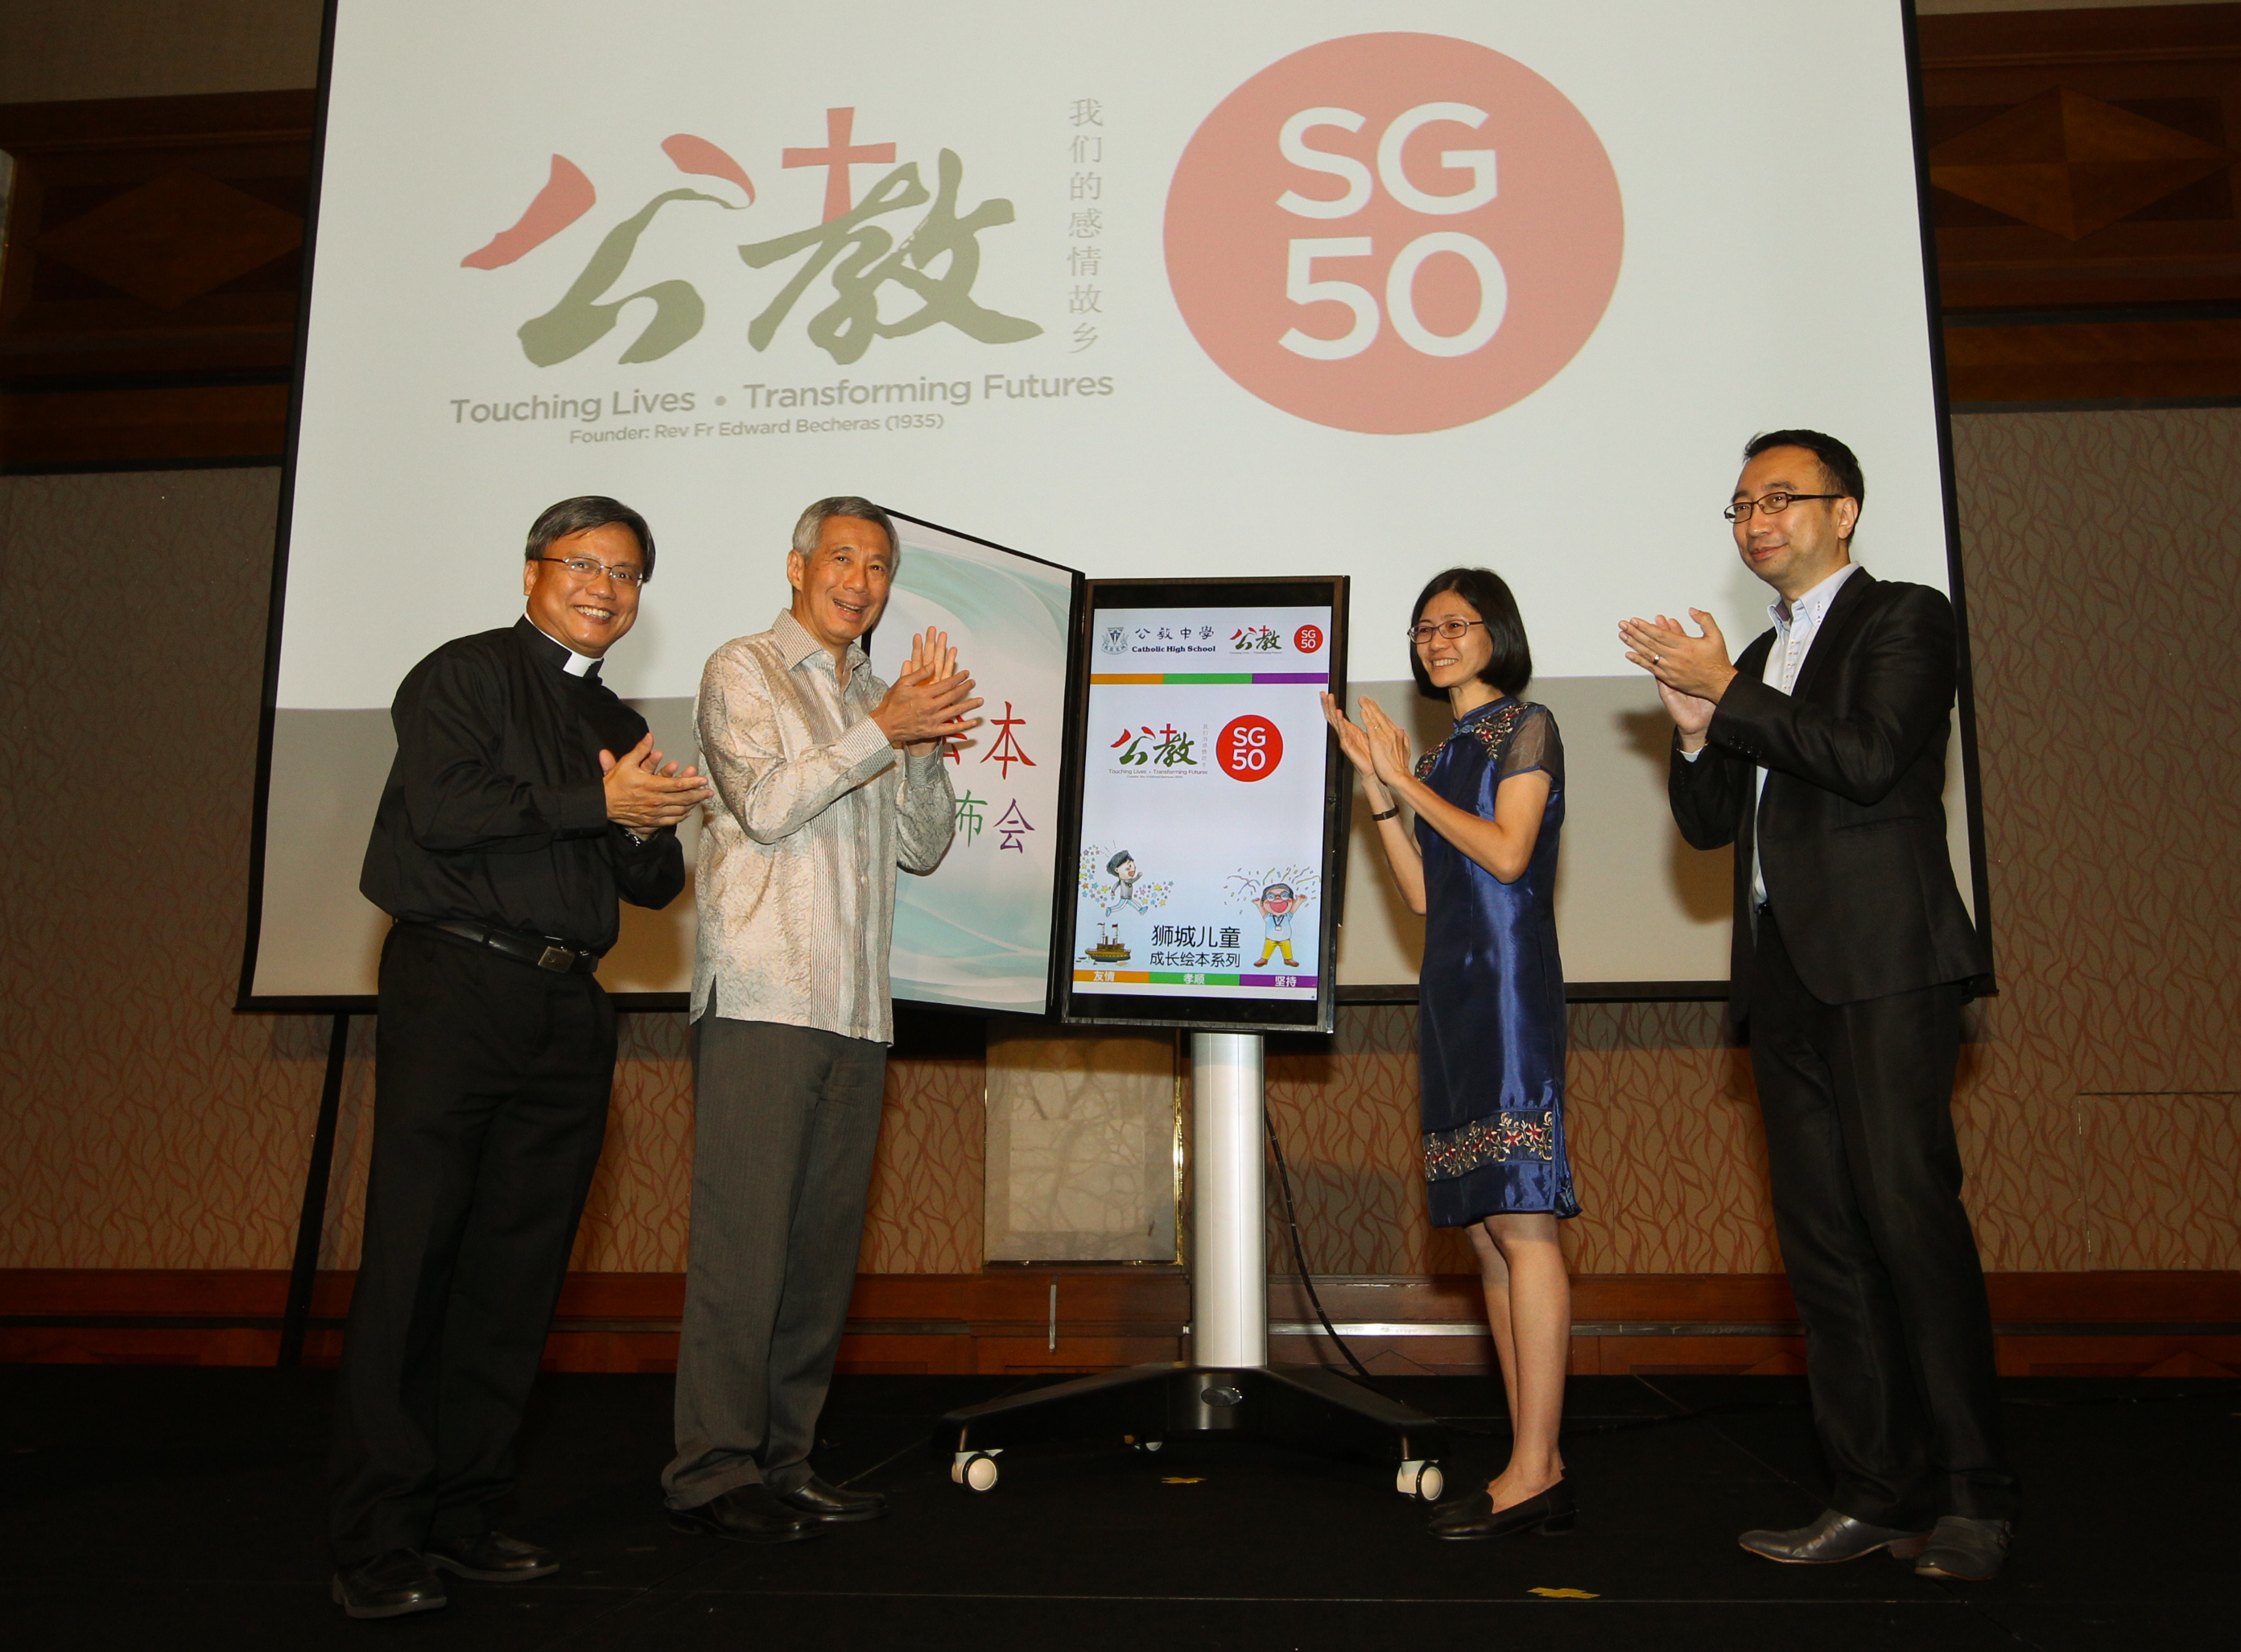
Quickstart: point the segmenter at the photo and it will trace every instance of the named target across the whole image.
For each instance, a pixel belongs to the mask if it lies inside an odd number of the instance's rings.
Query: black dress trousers
[[[1963,990],[1957,982],[1836,1006],[1814,999],[1799,980],[1772,913],[1759,913],[1749,1018],[1752,1062],[1765,1127],[1778,1239],[1803,1327],[1816,1428],[1832,1479],[1831,1508],[1876,1525],[1923,1531],[1943,1514],[2009,1520],[2016,1512],[2018,1486],[2002,1450],[1993,1340],[1981,1262],[1961,1196],[1963,1173],[1950,1114]]]
[[[588,974],[556,975],[421,926],[398,925],[385,940],[379,971],[374,1127],[364,1249],[345,1337],[333,1461],[332,1547],[338,1565],[488,1529],[515,1483],[514,1443],[603,1141],[616,1055],[614,1013],[605,993]]]

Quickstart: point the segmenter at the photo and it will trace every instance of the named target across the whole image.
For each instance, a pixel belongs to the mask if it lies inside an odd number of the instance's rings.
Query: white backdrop
[[[1298,1],[1284,7],[1144,0],[1128,8],[863,0],[812,8],[653,1],[625,12],[586,0],[342,0],[336,34],[278,672],[266,915],[356,900],[352,889],[283,877],[293,834],[365,823],[288,814],[291,714],[377,709],[429,648],[518,612],[513,547],[539,507],[569,493],[614,493],[649,516],[661,570],[606,679],[649,704],[690,697],[707,653],[781,606],[786,532],[809,499],[850,491],[1100,577],[1352,573],[1354,682],[1404,679],[1408,605],[1427,575],[1455,562],[1491,565],[1515,586],[1580,779],[1571,818],[1604,808],[1592,866],[1569,846],[1562,922],[1575,979],[1702,979],[1723,973],[1725,917],[1662,818],[1644,696],[1618,655],[1616,619],[1694,604],[1720,613],[1737,646],[1763,625],[1764,592],[1739,568],[1720,517],[1746,436],[1783,425],[1832,430],[1861,452],[1870,483],[1858,553],[1879,576],[1948,584],[1899,0]],[[1341,980],[1406,979],[1408,936],[1374,903],[1350,913]],[[259,993],[309,992],[311,947],[256,980]],[[1317,361],[1316,342],[1359,337],[1366,305],[1377,336],[1353,357]],[[1442,414],[1511,384],[1482,415]],[[924,267],[889,255],[915,232]]]

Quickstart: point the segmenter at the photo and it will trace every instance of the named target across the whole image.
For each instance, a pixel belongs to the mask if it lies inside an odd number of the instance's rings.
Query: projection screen
[[[525,525],[556,498],[608,492],[646,513],[660,539],[659,576],[605,675],[682,753],[702,662],[781,608],[789,525],[810,499],[850,492],[1095,578],[1352,576],[1351,681],[1435,740],[1447,724],[1408,682],[1404,623],[1424,579],[1450,564],[1489,565],[1516,589],[1570,770],[1559,930],[1575,991],[1706,993],[1725,972],[1729,863],[1681,845],[1662,802],[1666,722],[1614,633],[1623,616],[1708,608],[1738,649],[1764,626],[1768,592],[1739,567],[1721,510],[1751,433],[1804,425],[1850,441],[1870,483],[1856,554],[1878,575],[1955,589],[1903,1],[1299,0],[1280,6],[1142,0],[1129,7],[849,0],[819,7],[663,0],[622,10],[588,0],[338,0],[331,20],[311,294],[277,588],[244,1007],[351,1001],[371,993],[382,920],[356,892],[358,862],[391,749],[385,708],[407,668],[446,638],[512,622]],[[1337,978],[1357,996],[1414,982],[1417,933],[1387,889],[1358,808]],[[666,994],[686,986],[693,933],[689,896],[609,965],[612,989]],[[1948,798],[1963,891],[1980,888],[1969,863],[1963,725]]]

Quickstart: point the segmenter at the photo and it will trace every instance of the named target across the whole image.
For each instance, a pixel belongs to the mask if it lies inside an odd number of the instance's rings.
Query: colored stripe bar
[[[1234,973],[1205,972],[1159,972],[1075,969],[1073,979],[1080,983],[1147,985],[1235,987],[1312,990],[1318,985],[1318,977],[1309,974]]]
[[[1328,672],[1225,672],[1220,673],[1171,672],[1167,673],[1092,673],[1092,685],[1175,686],[1229,685],[1250,686],[1328,684]]]

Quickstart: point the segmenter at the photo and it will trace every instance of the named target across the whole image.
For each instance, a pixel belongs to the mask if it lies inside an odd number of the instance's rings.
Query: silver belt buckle
[[[569,973],[579,955],[570,949],[555,945],[548,945],[536,961],[539,967],[556,973]]]

